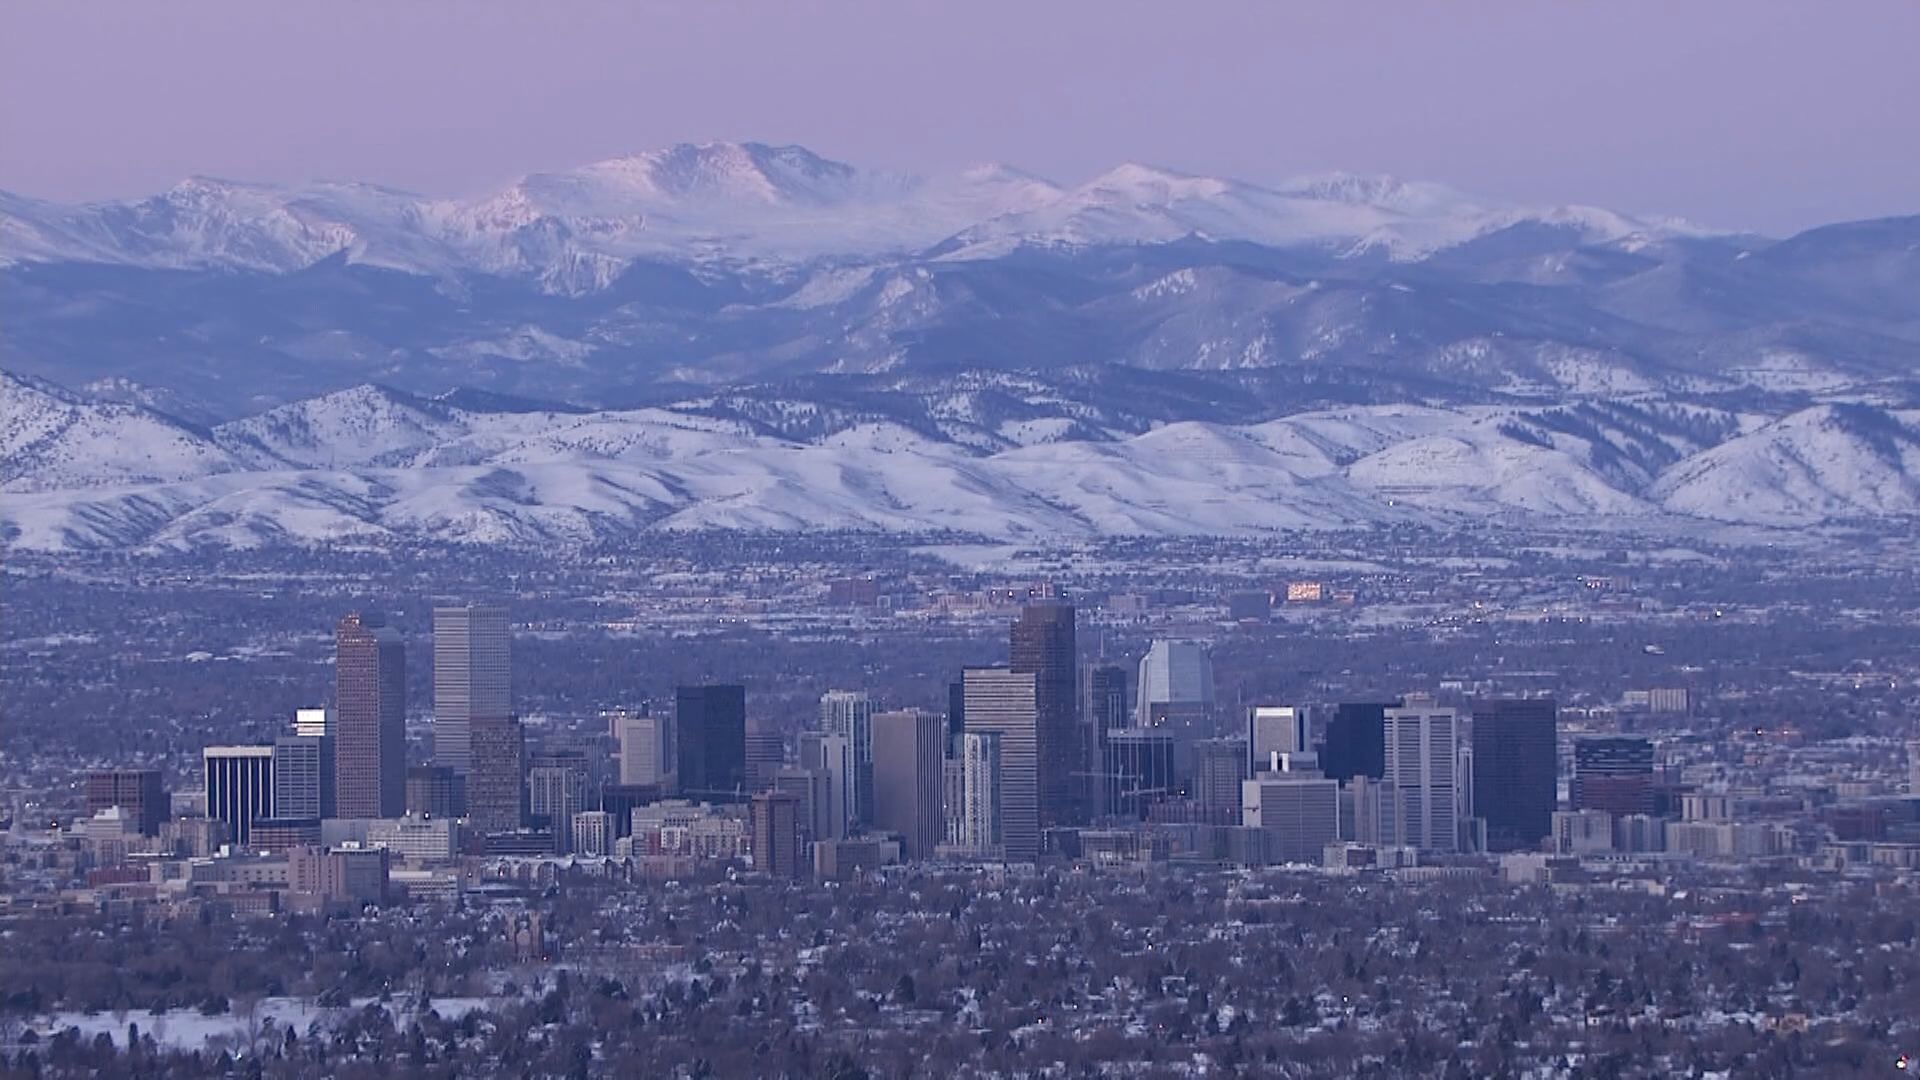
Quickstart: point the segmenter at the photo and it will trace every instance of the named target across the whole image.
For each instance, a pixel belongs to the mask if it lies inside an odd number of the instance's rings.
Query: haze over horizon
[[[1779,235],[1829,221],[1915,213],[1920,151],[1906,106],[1920,97],[1920,73],[1903,52],[1920,34],[1920,5],[1872,2],[1837,10],[1714,1],[1676,9],[1643,4],[1398,12],[1389,24],[1362,10],[1218,7],[1197,12],[1091,5],[766,10],[729,5],[656,11],[587,4],[556,14],[488,4],[449,9],[246,5],[11,7],[0,20],[0,189],[64,201],[149,195],[193,174],[262,181],[363,180],[436,195],[476,195],[534,171],[551,171],[680,142],[753,139],[798,145],[861,166],[934,174],[995,160],[1073,185],[1126,160],[1265,183],[1317,172],[1391,173],[1525,205],[1580,203]]]

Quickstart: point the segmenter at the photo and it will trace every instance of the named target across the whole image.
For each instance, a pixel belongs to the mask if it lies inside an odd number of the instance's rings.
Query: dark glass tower
[[[744,686],[737,685],[707,685],[677,688],[676,696],[677,773],[680,793],[689,798],[718,802],[743,800],[746,795],[746,734]]]
[[[1386,770],[1385,711],[1393,705],[1381,703],[1342,703],[1336,707],[1327,728],[1320,754],[1321,771],[1328,778],[1346,782],[1357,776],[1365,776],[1375,780],[1383,779]]]
[[[1474,705],[1472,727],[1474,812],[1486,822],[1488,849],[1494,852],[1532,849],[1552,833],[1552,816],[1557,799],[1556,703],[1550,698],[1500,699]]]
[[[1040,828],[1074,824],[1082,819],[1083,802],[1081,775],[1087,772],[1077,699],[1075,607],[1062,602],[1044,602],[1028,605],[1011,627],[1009,670],[1017,674],[1032,674],[1035,678],[1037,725],[1037,772]]]

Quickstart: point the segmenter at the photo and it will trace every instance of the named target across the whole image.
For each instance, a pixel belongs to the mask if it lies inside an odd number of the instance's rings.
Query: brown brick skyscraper
[[[334,738],[336,814],[343,818],[397,818],[405,812],[406,745],[405,740],[405,663],[402,639],[377,613],[351,613],[341,620],[336,635],[336,733]]]

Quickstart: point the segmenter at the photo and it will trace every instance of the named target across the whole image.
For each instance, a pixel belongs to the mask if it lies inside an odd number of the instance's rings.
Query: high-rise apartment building
[[[942,801],[944,721],[938,714],[916,709],[876,713],[872,718],[875,755],[874,824],[880,829],[900,834],[903,857],[911,862],[931,858],[942,834]]]
[[[124,815],[142,835],[154,836],[159,834],[161,824],[170,817],[170,797],[165,788],[163,774],[157,769],[106,769],[89,771],[84,780],[85,811],[88,819],[111,807],[120,807]]]
[[[245,845],[251,842],[253,822],[273,816],[273,746],[209,746],[202,751],[207,817],[223,822],[234,843]]]
[[[406,755],[405,716],[405,658],[402,637],[376,613],[351,613],[341,620],[336,631],[334,769],[336,815],[345,818],[399,817],[404,811]]]
[[[680,794],[694,799],[715,802],[738,802],[746,795],[746,715],[744,687],[739,685],[680,686],[676,691],[675,734],[678,755],[677,770]]]
[[[820,731],[846,738],[853,754],[854,768],[848,779],[851,814],[849,825],[871,823],[873,811],[872,773],[873,757],[871,719],[874,709],[869,695],[862,691],[830,690],[820,700]]]
[[[1345,783],[1358,775],[1381,780],[1386,773],[1386,711],[1396,705],[1385,703],[1343,703],[1336,706],[1329,721],[1319,754],[1320,769],[1328,777]]]
[[[510,632],[506,608],[497,606],[436,606],[433,615],[433,676],[434,710],[432,726],[434,761],[464,774],[472,769],[471,728],[476,719],[503,720],[512,715],[510,664]]]
[[[851,740],[844,734],[809,732],[801,734],[799,741],[800,768],[824,776],[826,784],[826,804],[819,817],[821,831],[816,833],[815,839],[843,839],[857,818],[853,781],[856,768]]]
[[[1039,857],[1041,836],[1038,761],[1039,754],[1037,680],[1033,673],[1016,673],[1004,668],[969,668],[964,671],[967,734],[994,734],[999,735],[1001,830],[1006,858],[1013,861],[1032,861]]]
[[[1402,705],[1385,709],[1385,780],[1392,784],[1399,801],[1396,824],[1400,832],[1400,845],[1427,851],[1452,852],[1459,848],[1457,799],[1458,716],[1453,708],[1437,706],[1430,697],[1409,696]]]
[[[793,795],[778,791],[765,791],[751,796],[749,813],[751,826],[754,864],[757,869],[780,878],[797,878],[802,876],[811,864],[802,853],[799,800]]]
[[[1552,834],[1552,817],[1557,805],[1557,708],[1552,698],[1528,698],[1485,701],[1474,704],[1472,722],[1472,775],[1474,815],[1485,821],[1488,849],[1497,852],[1538,849]]]
[[[1650,814],[1654,811],[1654,746],[1649,739],[1631,736],[1598,736],[1576,739],[1573,749],[1573,771],[1570,794],[1573,810],[1602,810],[1615,815]]]
[[[1010,672],[1034,675],[1037,719],[1037,774],[1041,829],[1085,821],[1085,775],[1088,770],[1078,700],[1076,609],[1070,604],[1054,600],[1026,605],[1010,629]]]

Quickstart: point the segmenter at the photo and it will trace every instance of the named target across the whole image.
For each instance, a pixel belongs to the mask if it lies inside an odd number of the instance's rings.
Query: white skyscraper
[[[1140,662],[1136,701],[1136,727],[1180,726],[1197,727],[1210,715],[1214,705],[1214,678],[1210,658],[1200,642],[1155,640]]]
[[[1305,714],[1302,710],[1284,706],[1256,706],[1249,711],[1247,740],[1251,767],[1248,775],[1255,776],[1264,771],[1281,771],[1280,757],[1301,754],[1308,750]]]
[[[1002,842],[1000,777],[1001,773],[1001,736],[994,732],[968,732],[961,736],[960,772],[963,803],[956,842],[977,854],[998,849]]]
[[[873,707],[869,695],[862,691],[829,690],[820,698],[820,731],[846,737],[852,750],[855,767],[850,778],[850,788],[853,812],[850,821],[865,824],[871,823],[873,814],[872,789],[873,748],[871,722]]]
[[[1459,747],[1459,725],[1455,709],[1437,706],[1429,696],[1408,696],[1403,705],[1385,710],[1386,782],[1395,786],[1399,807],[1397,826],[1401,845],[1428,851],[1450,852],[1458,850],[1458,817],[1457,786]]]
[[[611,734],[620,748],[619,782],[623,785],[660,785],[671,787],[674,757],[671,718],[640,715],[624,710],[605,713]]]

